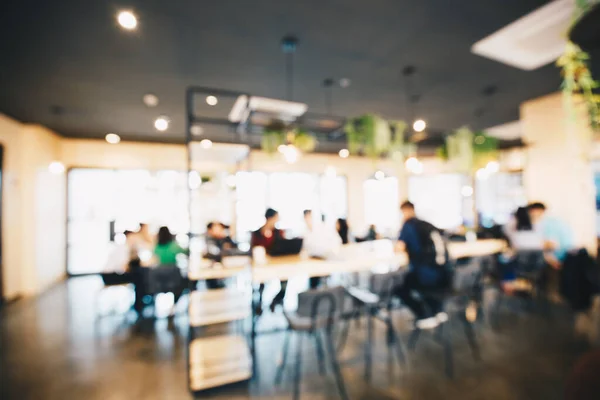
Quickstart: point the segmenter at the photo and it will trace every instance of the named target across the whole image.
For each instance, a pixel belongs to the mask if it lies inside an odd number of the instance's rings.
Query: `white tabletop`
[[[387,240],[379,240],[370,242],[354,243],[343,246],[339,254],[332,258],[326,260],[314,259],[304,259],[299,255],[268,257],[264,265],[253,265],[251,269],[253,283],[262,283],[273,280],[287,280],[296,276],[318,277],[339,273],[348,273],[364,271],[368,271],[378,267],[386,267],[391,269],[408,266],[408,258],[406,253],[394,253],[392,241]],[[451,258],[476,257],[494,254],[503,250],[506,246],[506,242],[502,240],[481,240],[473,242],[452,242],[447,246]],[[192,257],[190,261],[189,280],[219,279],[231,277],[248,270],[248,266],[235,266],[227,268],[219,265],[210,267],[211,264],[199,258]]]

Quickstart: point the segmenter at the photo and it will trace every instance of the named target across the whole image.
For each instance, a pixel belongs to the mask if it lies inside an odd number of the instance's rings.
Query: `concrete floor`
[[[99,278],[87,277],[72,279],[57,286],[38,298],[21,301],[7,306],[1,312],[0,335],[0,398],[26,400],[84,399],[88,400],[153,399],[188,399],[186,352],[188,337],[187,317],[183,314],[170,324],[165,318],[138,323],[116,316],[94,320],[95,296],[101,285]],[[363,362],[361,352],[364,334],[363,329],[353,325],[348,346],[341,356],[342,370],[351,399],[511,399],[561,399],[565,377],[578,356],[585,350],[585,346],[573,339],[570,318],[566,310],[554,308],[552,320],[529,314],[516,315],[508,312],[502,316],[502,328],[498,333],[482,325],[476,327],[484,360],[478,363],[473,360],[460,325],[453,326],[456,378],[448,381],[443,372],[443,356],[440,346],[423,336],[411,357],[410,370],[400,370],[396,364],[390,362],[382,328],[377,330],[376,359],[372,384],[368,385],[363,381]],[[284,375],[284,383],[278,388],[273,385],[275,365],[281,346],[281,334],[258,337],[260,376],[250,383],[234,385],[202,393],[201,399],[282,399],[291,398],[291,370]],[[338,399],[332,376],[319,376],[312,342],[306,340],[302,392],[302,399]]]

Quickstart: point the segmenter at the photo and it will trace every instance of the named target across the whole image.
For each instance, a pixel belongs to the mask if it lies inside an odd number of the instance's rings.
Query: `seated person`
[[[180,246],[176,241],[173,234],[170,231],[168,227],[164,226],[159,229],[157,239],[157,243],[154,249],[154,254],[157,260],[160,265],[176,265],[176,259],[178,254],[185,254],[187,251]]]
[[[557,218],[546,215],[546,206],[542,203],[533,203],[528,206],[529,213],[534,230],[540,233],[544,241],[544,249],[548,251],[545,254],[545,260],[553,269],[560,269],[567,255],[567,253],[575,248],[573,234],[569,226]]]
[[[223,250],[233,249],[237,247],[235,243],[227,233],[225,225],[219,222],[210,222],[207,226],[206,239],[207,251],[206,258],[219,262],[221,261]],[[206,286],[210,289],[216,289],[225,287],[223,280],[217,279],[208,279],[206,282]]]
[[[336,229],[342,241],[342,244],[347,244],[351,242],[352,241],[350,235],[349,230],[349,226],[346,219],[340,218],[336,221]]]
[[[265,248],[268,255],[273,248],[276,240],[284,238],[283,232],[275,227],[279,219],[279,215],[277,211],[271,208],[268,208],[265,213],[265,223],[261,228],[256,231],[252,232],[251,239],[251,248],[261,246]],[[276,306],[283,304],[287,286],[287,281],[281,281],[281,288],[279,292],[272,301],[270,307],[271,311],[274,312]],[[256,311],[259,316],[262,312],[262,295],[264,291],[264,284],[260,284],[259,291],[259,305]]]
[[[306,225],[306,231],[303,240],[303,249],[309,256],[321,258],[326,258],[336,253],[342,243],[342,239],[331,226],[331,229],[319,221],[313,222],[312,211],[310,210],[304,210],[304,217]]]
[[[420,292],[425,291],[429,293],[438,291],[442,292],[450,285],[446,268],[448,260],[447,250],[439,230],[432,225],[417,218],[413,204],[407,201],[401,205],[404,222],[397,245],[397,251],[407,251],[409,262],[409,271],[406,275],[402,284],[395,287],[393,291],[415,315],[416,321],[415,325],[421,329],[433,329],[441,322],[447,321],[447,315],[443,312],[441,302],[436,299],[421,296]]]
[[[104,273],[125,274],[129,269],[129,262],[136,257],[134,257],[135,252],[133,248],[130,240],[134,233],[130,231],[125,231],[124,234],[125,238],[125,242],[121,244],[114,243],[114,247],[109,255],[104,268]]]
[[[307,253],[308,256],[322,258],[327,258],[335,254],[343,242],[340,237],[334,229],[328,229],[328,227],[319,220],[313,221],[312,210],[304,210],[304,217],[306,225],[306,230],[303,242],[303,251]],[[309,280],[309,285],[310,289],[314,289],[318,287],[321,281],[321,277],[311,277]]]
[[[209,258],[212,256],[220,256],[223,250],[233,249],[237,247],[235,243],[227,233],[227,229],[225,225],[219,222],[210,222],[207,226],[206,241]]]

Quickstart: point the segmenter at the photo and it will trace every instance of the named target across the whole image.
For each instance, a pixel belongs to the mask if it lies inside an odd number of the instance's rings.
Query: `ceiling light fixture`
[[[117,16],[117,20],[120,26],[125,29],[128,30],[135,30],[137,26],[137,17],[130,11],[120,11]]]
[[[218,104],[218,99],[216,96],[210,95],[206,97],[206,103],[211,106],[214,106]]]
[[[120,143],[121,139],[119,135],[112,133],[108,133],[105,137],[106,142],[107,142],[110,144],[116,144]]]
[[[420,132],[424,131],[426,127],[426,122],[420,118],[413,123],[413,127],[414,131],[419,132]]]
[[[163,115],[164,116],[160,116],[155,120],[154,125],[157,130],[163,132],[167,130],[169,128],[170,120],[168,117]]]
[[[195,125],[190,128],[190,131],[193,136],[201,136],[204,132],[204,130],[202,126],[199,125]]]
[[[209,149],[211,148],[213,144],[211,140],[207,139],[205,139],[200,142],[200,146],[204,149]]]
[[[151,93],[150,93],[143,95],[143,100],[144,104],[148,107],[155,107],[159,104],[159,100],[157,96]]]
[[[49,164],[48,169],[50,173],[57,175],[62,174],[65,172],[65,168],[64,164],[58,161],[54,161]]]
[[[341,78],[339,81],[339,83],[340,87],[345,88],[349,87],[351,83],[351,80],[347,78]]]
[[[339,152],[339,156],[344,159],[349,157],[350,154],[348,149],[341,149]]]

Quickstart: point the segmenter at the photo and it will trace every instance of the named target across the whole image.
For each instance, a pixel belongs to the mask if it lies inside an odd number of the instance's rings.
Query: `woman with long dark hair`
[[[160,265],[175,265],[177,255],[187,252],[175,241],[174,235],[170,231],[168,227],[164,226],[159,229],[157,237],[157,242],[154,253]]]
[[[349,227],[346,219],[340,218],[336,221],[336,229],[341,239],[343,244],[348,244],[349,242]]]

